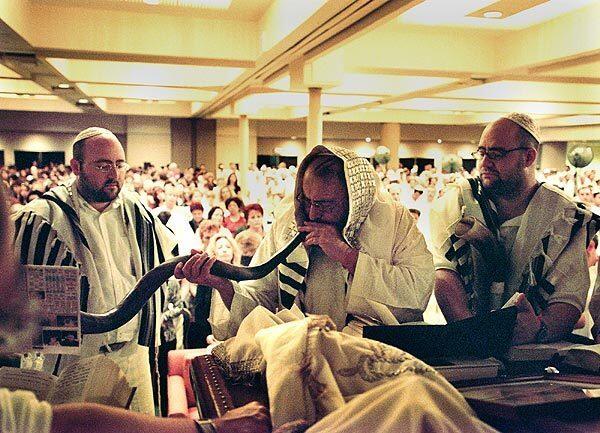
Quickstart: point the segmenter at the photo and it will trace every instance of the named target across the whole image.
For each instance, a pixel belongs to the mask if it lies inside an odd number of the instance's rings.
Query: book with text
[[[86,402],[98,403],[117,407],[128,408],[136,388],[130,387],[123,373],[115,362],[105,356],[99,355],[88,358],[84,358],[66,367],[58,377],[42,371],[5,367],[0,368],[0,388],[28,390],[33,392],[39,400],[44,400],[54,405],[63,403]]]

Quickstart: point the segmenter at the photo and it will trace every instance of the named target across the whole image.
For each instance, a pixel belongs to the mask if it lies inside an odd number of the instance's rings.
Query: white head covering
[[[528,132],[535,138],[538,143],[542,142],[540,129],[539,127],[532,117],[523,113],[513,112],[501,117],[510,120],[520,126]]]
[[[109,130],[104,128],[98,127],[89,127],[79,133],[74,139],[73,144],[79,141],[97,136],[102,135],[108,135],[112,136],[116,138],[113,133]]]

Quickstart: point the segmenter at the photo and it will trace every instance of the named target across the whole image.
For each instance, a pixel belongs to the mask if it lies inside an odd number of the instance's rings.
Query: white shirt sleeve
[[[52,410],[50,404],[44,401],[38,401],[34,394],[28,391],[10,391],[5,388],[0,388],[0,430],[3,433],[49,433],[51,429],[52,415]]]

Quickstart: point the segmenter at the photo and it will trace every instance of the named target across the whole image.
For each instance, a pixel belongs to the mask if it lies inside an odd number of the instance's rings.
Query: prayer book
[[[451,383],[468,380],[494,378],[498,377],[503,368],[503,364],[494,357],[482,359],[473,358],[457,359],[442,359],[437,362],[428,361],[430,365],[438,371],[447,380]]]
[[[91,402],[124,408],[128,408],[136,389],[130,386],[123,373],[115,362],[105,356],[99,355],[88,358],[84,358],[66,367],[58,377],[42,371],[9,367],[0,367],[0,386],[12,390],[25,390],[32,391],[38,399],[47,401],[52,405],[77,402]]]

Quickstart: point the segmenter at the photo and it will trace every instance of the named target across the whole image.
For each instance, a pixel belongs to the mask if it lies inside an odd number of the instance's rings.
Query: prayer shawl
[[[349,216],[341,234],[348,244],[360,250],[355,273],[346,279],[345,308],[348,323],[352,317],[373,323],[394,324],[422,319],[422,315],[433,289],[433,271],[431,255],[427,249],[424,239],[406,208],[392,199],[379,180],[373,168],[367,160],[346,149],[319,145],[315,147],[299,166],[296,182],[295,196],[287,196],[275,211],[275,221],[253,257],[251,265],[263,263],[292,239],[298,231],[297,227],[304,223],[304,216],[297,203],[302,191],[302,179],[310,162],[319,155],[334,155],[343,161],[349,200]],[[233,284],[234,294],[230,312],[219,309],[222,314],[211,314],[210,322],[215,336],[221,340],[235,335],[242,319],[260,304],[273,311],[289,308],[295,303],[305,312],[302,299],[306,293],[305,279],[309,265],[309,257],[304,246],[300,244],[276,270],[263,279]],[[325,279],[319,290],[340,290],[337,286],[333,287],[331,281]],[[322,311],[307,311],[312,314]]]
[[[509,269],[503,290],[496,292],[491,270],[479,251],[455,234],[455,228],[461,217],[461,210],[464,206],[464,216],[470,216],[486,224],[481,208],[474,196],[468,180],[462,179],[453,184],[449,184],[442,199],[437,203],[432,215],[431,228],[434,233],[434,248],[452,264],[460,275],[470,300],[469,306],[475,314],[499,308],[516,292],[524,292],[538,315],[551,302],[567,302],[582,311],[589,282],[582,282],[581,287],[566,287],[575,283],[566,276],[578,272],[577,278],[589,278],[585,261],[585,251],[590,237],[596,229],[591,212],[579,206],[560,190],[547,184],[542,184],[537,190],[523,215],[512,250],[508,254]],[[565,263],[566,253],[571,247],[580,252],[580,257],[575,262]],[[440,265],[436,259],[436,269]]]
[[[435,370],[406,352],[379,342],[338,332],[327,316],[311,316],[302,318],[298,311],[274,314],[262,307],[257,307],[244,319],[236,336],[214,348],[212,352],[228,377],[240,379],[240,375],[252,373],[266,376],[272,424],[275,429],[289,422],[304,420],[311,426],[308,432],[359,432],[384,433],[400,431],[410,433],[437,431],[444,432],[490,432],[494,430],[477,419],[463,397]]]
[[[81,277],[80,309],[85,312],[98,313],[106,312],[115,306],[106,302],[103,296],[100,281],[93,257],[79,223],[79,219],[71,196],[74,185],[72,183],[53,188],[40,199],[31,202],[13,217],[15,224],[15,250],[22,264],[61,266],[75,266],[80,269]],[[132,252],[136,278],[140,279],[144,274],[166,259],[170,258],[175,245],[161,225],[141,203],[138,196],[123,189],[119,194],[122,200],[123,216]],[[138,343],[145,346],[158,346],[160,342],[161,309],[163,290],[157,290],[141,311],[140,323],[138,335]],[[94,340],[100,346],[104,344],[104,334],[83,336],[89,341]]]

